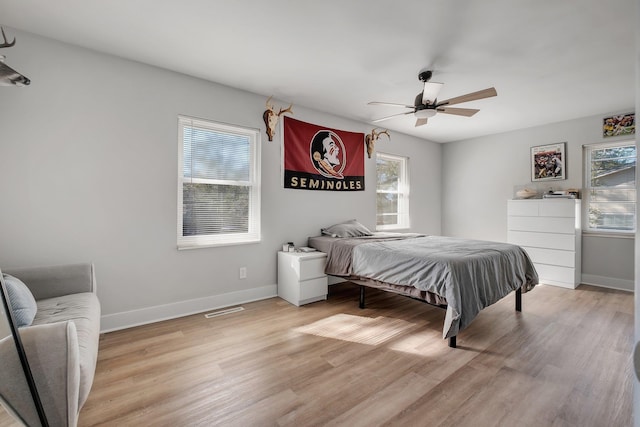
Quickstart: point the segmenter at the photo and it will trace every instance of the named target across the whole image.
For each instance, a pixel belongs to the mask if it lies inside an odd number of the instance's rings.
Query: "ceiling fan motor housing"
[[[421,71],[418,76],[420,81],[426,82],[429,81],[432,76],[432,71],[430,70],[424,70],[426,71]]]
[[[432,104],[424,104],[422,103],[423,97],[423,92],[420,92],[416,97],[414,101],[414,106],[416,111],[424,109],[428,109],[430,108],[434,109],[436,105],[435,102]]]

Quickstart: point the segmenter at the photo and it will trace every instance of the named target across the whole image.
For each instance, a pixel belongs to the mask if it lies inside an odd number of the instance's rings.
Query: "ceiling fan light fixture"
[[[430,82],[426,82],[424,86],[422,101],[423,104],[433,104],[436,100],[439,93],[444,83]]]
[[[430,118],[435,116],[437,112],[435,109],[428,109],[424,108],[426,109],[417,110],[415,113],[415,117],[419,119],[425,119]]]

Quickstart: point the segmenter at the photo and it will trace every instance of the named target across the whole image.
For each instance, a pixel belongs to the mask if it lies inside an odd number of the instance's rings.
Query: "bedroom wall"
[[[371,228],[375,228],[375,159],[365,159],[366,192],[325,192],[282,189],[281,175],[280,129],[272,143],[267,141],[262,120],[266,97],[50,40],[28,33],[11,30],[19,42],[7,53],[7,62],[33,80],[29,88],[1,87],[3,110],[0,120],[0,192],[3,202],[0,217],[0,267],[6,268],[94,261],[103,313],[103,330],[108,330],[276,295],[276,252],[287,240],[303,246],[307,236],[320,234],[320,227],[355,218]],[[177,116],[181,114],[262,129],[262,242],[258,244],[178,251],[176,247],[177,153]],[[391,142],[381,138],[377,150],[410,157],[412,231],[440,234],[441,145],[392,132]],[[371,126],[294,105],[294,118],[348,131],[369,132]],[[240,266],[247,266],[247,280],[237,278]]]
[[[507,200],[513,197],[514,186],[523,185],[535,186],[540,191],[574,188],[582,188],[582,179],[583,162],[582,145],[602,142],[601,131],[602,119],[609,111],[601,115],[577,119],[548,125],[451,143],[443,144],[443,189],[442,230],[444,235],[500,241],[507,241]],[[630,237],[607,237],[583,234],[582,243],[582,282],[620,289],[634,290],[634,239]],[[550,143],[567,142],[567,180],[532,184],[530,174],[530,147]],[[633,111],[635,106],[630,106],[622,112]]]

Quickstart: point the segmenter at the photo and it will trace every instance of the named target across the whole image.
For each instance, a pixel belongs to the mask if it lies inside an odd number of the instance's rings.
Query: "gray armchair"
[[[100,304],[96,295],[96,284],[93,264],[81,264],[5,271],[26,284],[36,300],[37,311],[32,324],[18,329],[47,419],[51,426],[76,426],[79,412],[89,395],[96,367],[100,326]],[[39,425],[38,416],[30,399],[29,390],[22,376],[22,370],[16,357],[11,357],[9,353],[15,353],[14,342],[8,337],[0,341],[0,358],[3,366],[0,370],[0,401],[14,417],[28,425]]]

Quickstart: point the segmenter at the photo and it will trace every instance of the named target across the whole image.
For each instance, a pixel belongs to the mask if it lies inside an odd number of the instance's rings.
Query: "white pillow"
[[[7,274],[3,274],[4,283],[7,290],[10,307],[17,327],[27,326],[31,325],[35,317],[37,310],[37,304],[31,292],[23,282],[17,278]]]

